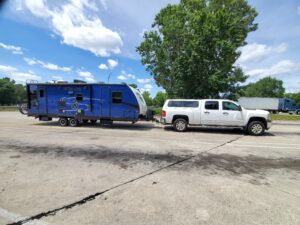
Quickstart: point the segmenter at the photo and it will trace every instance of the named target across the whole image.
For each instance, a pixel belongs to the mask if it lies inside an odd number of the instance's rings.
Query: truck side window
[[[235,104],[231,102],[224,102],[226,101],[222,102],[223,110],[224,110],[239,111],[239,107]]]
[[[112,92],[112,103],[117,104],[123,103],[122,102],[122,92]]]
[[[40,98],[43,98],[44,96],[44,90],[40,90]]]
[[[82,94],[77,94],[76,97],[76,101],[83,101],[83,97]]]
[[[219,110],[219,102],[217,101],[206,101],[205,104],[205,109],[210,110]]]

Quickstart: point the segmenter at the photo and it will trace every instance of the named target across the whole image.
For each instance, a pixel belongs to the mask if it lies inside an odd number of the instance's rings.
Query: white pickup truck
[[[271,119],[268,111],[260,110],[246,110],[235,102],[229,100],[219,99],[190,100],[184,99],[169,99],[164,103],[162,114],[162,124],[172,124],[175,130],[181,132],[185,131],[190,126],[214,126],[238,128],[242,128],[250,134],[258,136],[262,134],[271,127]]]

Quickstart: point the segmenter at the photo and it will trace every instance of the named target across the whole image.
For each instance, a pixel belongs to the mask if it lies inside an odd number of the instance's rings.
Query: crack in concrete
[[[101,192],[97,192],[82,199],[67,205],[51,210],[37,214],[26,219],[21,220],[17,222],[6,224],[9,225],[21,225],[29,222],[33,220],[38,220],[44,217],[53,216],[58,212],[64,210],[68,210],[76,206],[79,206],[96,199],[96,197],[115,189],[128,184],[134,182],[143,178],[159,172],[166,169],[184,162],[196,157],[197,156],[203,154],[221,147],[236,141],[243,137],[244,136],[241,136],[236,138],[216,146],[200,153],[192,155],[183,159],[177,161],[166,166],[162,167],[158,169],[135,178],[120,184],[112,187]]]

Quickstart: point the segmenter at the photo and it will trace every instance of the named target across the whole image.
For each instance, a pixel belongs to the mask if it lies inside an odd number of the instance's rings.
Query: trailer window
[[[219,110],[219,102],[217,101],[206,101],[205,104],[205,109],[212,110]]]
[[[30,93],[30,101],[34,101],[37,100],[37,91],[35,90],[31,90]]]
[[[83,97],[82,94],[77,94],[76,97],[76,101],[83,101]]]
[[[112,92],[112,103],[117,104],[123,103],[122,102],[122,92]]]
[[[43,98],[44,96],[44,90],[42,90],[38,91],[40,92],[40,98]]]

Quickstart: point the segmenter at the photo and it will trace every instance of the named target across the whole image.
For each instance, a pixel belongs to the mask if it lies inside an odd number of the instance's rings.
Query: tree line
[[[4,106],[14,105],[25,102],[26,100],[26,90],[25,86],[21,84],[18,84],[13,80],[9,78],[5,77],[1,79],[0,80],[0,105],[6,105]]]

